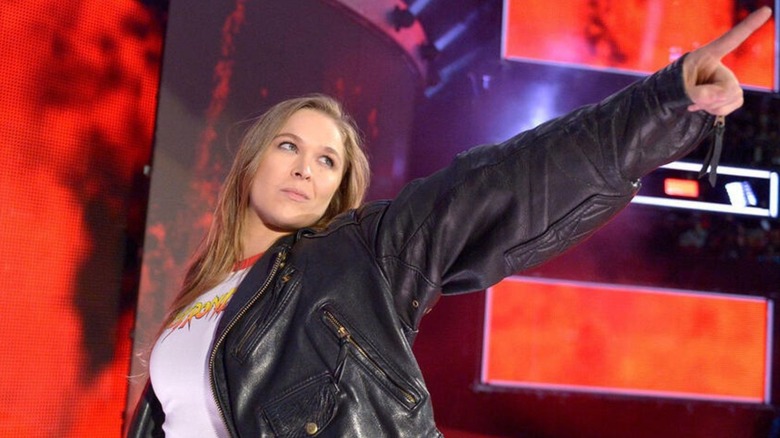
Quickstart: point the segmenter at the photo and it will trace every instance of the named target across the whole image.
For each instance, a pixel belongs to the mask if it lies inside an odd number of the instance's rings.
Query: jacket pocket
[[[328,425],[335,416],[337,408],[336,390],[330,374],[323,374],[308,379],[299,385],[287,391],[280,397],[271,402],[262,409],[262,414],[268,422],[272,429],[275,436],[284,437],[307,437],[318,436]]]
[[[299,277],[295,268],[288,265],[284,270],[278,273],[273,284],[273,289],[259,291],[262,295],[257,302],[247,311],[239,331],[241,335],[230,348],[231,353],[238,361],[243,362],[255,349],[263,337],[290,299],[290,293],[298,282]]]
[[[422,398],[417,390],[382,359],[368,341],[363,337],[329,304],[322,307],[322,321],[335,337],[339,344],[339,353],[333,373],[336,388],[341,382],[341,378],[351,357],[381,388],[408,409],[413,409],[419,404]]]

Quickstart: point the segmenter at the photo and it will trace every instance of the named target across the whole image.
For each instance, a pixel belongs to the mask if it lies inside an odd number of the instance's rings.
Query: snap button
[[[318,426],[316,423],[312,422],[307,422],[305,425],[305,432],[309,435],[313,435],[317,433],[318,431]]]
[[[412,303],[411,303],[414,308],[418,308],[419,306],[419,302],[417,300],[413,300]]]

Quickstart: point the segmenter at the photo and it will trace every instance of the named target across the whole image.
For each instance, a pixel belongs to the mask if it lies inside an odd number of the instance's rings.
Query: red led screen
[[[664,185],[664,194],[672,196],[697,199],[699,196],[699,180],[693,180],[674,178],[665,178],[663,183]]]
[[[773,306],[765,298],[567,282],[543,281],[512,277],[488,290],[482,376],[483,382],[496,385],[572,390],[761,403],[769,401],[769,331]]]
[[[734,0],[688,0],[624,1],[560,0],[553,4],[544,0],[505,0],[503,38],[503,57],[511,59],[556,63],[645,74],[655,71],[687,52],[710,41],[730,28],[750,11]],[[724,61],[737,75],[744,85],[766,90],[776,89],[776,33],[774,21],[770,21]],[[763,5],[774,6],[774,0],[750,2],[756,9]]]
[[[130,332],[133,319],[133,264],[136,254],[131,235],[142,236],[143,214],[136,207],[145,205],[143,166],[149,163],[154,118],[163,27],[145,5],[131,0],[98,1],[94,0],[56,2],[39,0],[3,3],[0,18],[0,188],[0,288],[3,292],[3,304],[0,308],[0,331],[5,335],[0,359],[0,437],[120,437],[126,398],[131,347]]]

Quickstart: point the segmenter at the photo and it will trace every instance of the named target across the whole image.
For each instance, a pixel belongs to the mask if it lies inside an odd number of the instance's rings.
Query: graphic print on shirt
[[[223,294],[214,296],[214,298],[206,301],[197,301],[177,314],[175,317],[165,328],[169,335],[176,330],[181,329],[185,327],[189,328],[193,319],[199,320],[205,318],[214,318],[223,312],[237,287],[233,287]]]

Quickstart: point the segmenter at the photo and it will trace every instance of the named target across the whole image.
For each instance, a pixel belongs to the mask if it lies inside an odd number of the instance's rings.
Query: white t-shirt
[[[161,335],[154,346],[150,358],[150,376],[152,385],[165,413],[165,419],[163,427],[166,437],[228,437],[229,433],[218,411],[209,380],[209,358],[217,325],[223,312],[236,289],[251,265],[258,257],[242,262],[238,270],[231,273],[225,281],[197,298],[193,303],[176,316]]]

